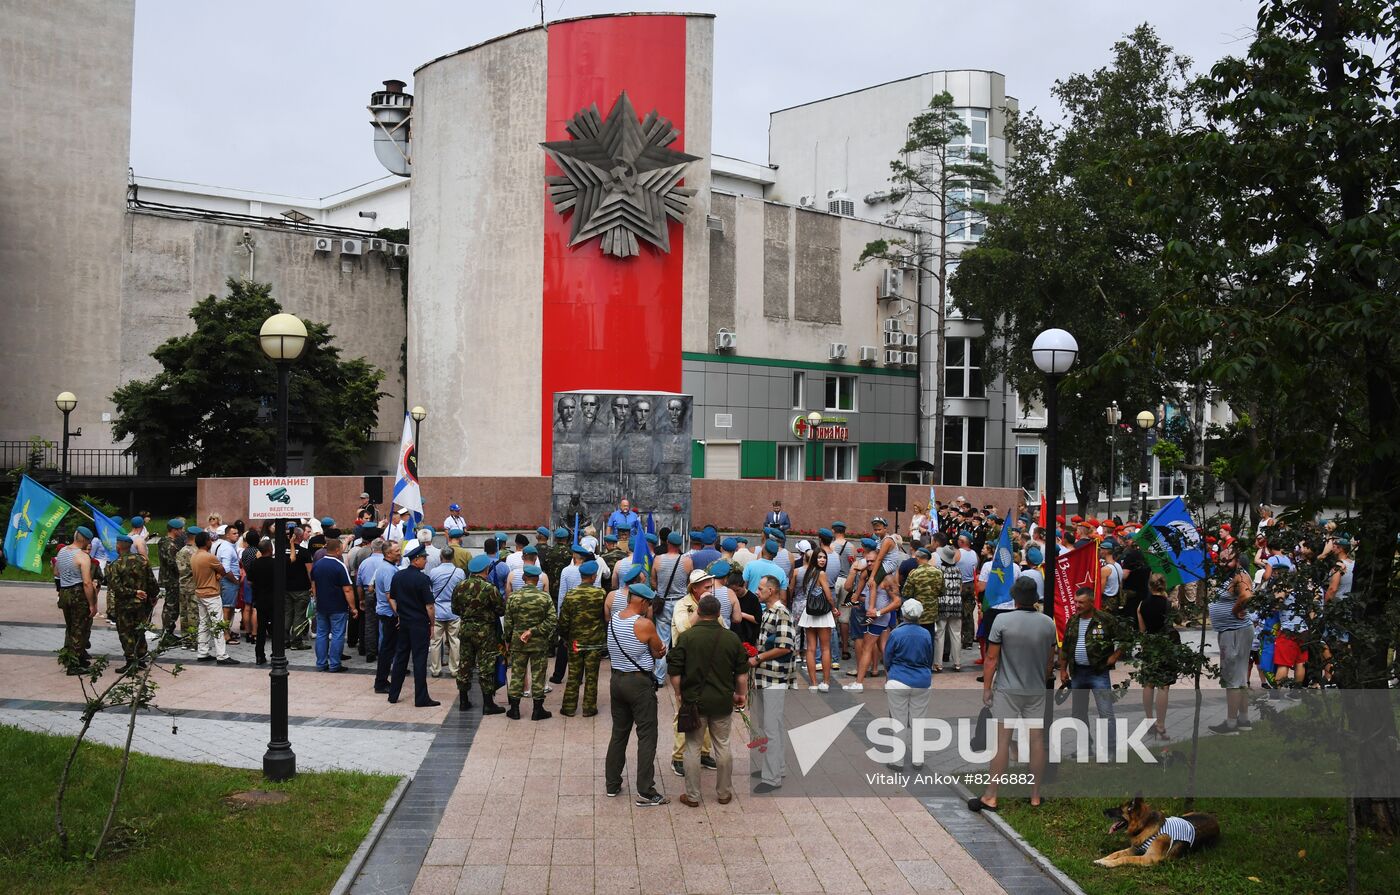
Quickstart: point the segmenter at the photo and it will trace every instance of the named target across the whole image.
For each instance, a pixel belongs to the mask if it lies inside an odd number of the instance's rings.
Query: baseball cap
[[[370,495],[366,492],[361,492],[359,496],[362,499],[368,499]]]
[[[810,542],[804,539],[798,542],[796,546],[798,551],[799,552],[804,554],[812,550]]]
[[[456,512],[460,511],[460,505],[456,503],[452,503],[449,507],[450,511]]]

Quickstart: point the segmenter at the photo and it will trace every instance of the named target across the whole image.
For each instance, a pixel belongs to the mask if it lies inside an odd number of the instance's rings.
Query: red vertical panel
[[[640,256],[624,259],[604,255],[596,238],[571,249],[568,245],[571,220],[558,214],[550,202],[541,176],[541,197],[545,204],[541,368],[541,471],[548,476],[552,468],[552,393],[572,389],[680,391],[681,385],[681,342],[684,239],[681,224],[670,221],[670,254],[643,242]],[[639,118],[654,109],[682,133],[670,147],[683,152],[685,139],[686,18],[682,16],[622,16],[580,20],[550,26],[548,33],[547,116],[545,140],[567,140],[566,121],[593,103],[605,118],[620,94],[626,91]],[[552,160],[545,159],[545,175],[561,173]]]

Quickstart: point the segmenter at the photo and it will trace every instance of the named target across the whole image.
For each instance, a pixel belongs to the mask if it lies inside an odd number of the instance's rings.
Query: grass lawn
[[[142,893],[148,895],[163,893],[325,893],[334,884],[397,782],[393,777],[344,772],[304,774],[285,784],[264,783],[258,771],[185,763],[133,754],[115,828],[121,847],[108,846],[95,866],[84,860],[60,860],[54,828],[54,795],[71,740],[0,726],[0,765],[7,783],[0,791],[0,881],[6,893]],[[64,809],[73,852],[89,852],[105,818],[121,753],[116,748],[85,744],[80,751]],[[291,797],[286,803],[234,808],[227,796],[252,789],[279,791]]]
[[[1107,835],[1109,822],[1101,813],[1134,793],[1127,789],[1117,798],[1054,798],[1034,810],[1024,798],[1001,801],[1001,816],[1091,895],[1166,895],[1170,893],[1285,895],[1330,895],[1346,891],[1346,836],[1345,801],[1333,798],[1198,798],[1194,810],[1216,814],[1223,832],[1217,844],[1183,859],[1150,867],[1101,868],[1091,862],[1128,844],[1125,834]],[[1395,891],[1400,872],[1400,842],[1359,831],[1357,850],[1360,893]],[[1264,750],[1277,758],[1284,746],[1267,721],[1256,721],[1256,729],[1243,736],[1205,738],[1200,744],[1201,768],[1239,766],[1240,759]],[[1060,772],[1060,783],[1069,783],[1079,774],[1114,775],[1114,769],[1066,765]],[[1182,799],[1154,798],[1149,794],[1145,800],[1168,816],[1187,811]],[[1282,776],[1331,771],[1320,767],[1303,768],[1281,762],[1271,765]]]

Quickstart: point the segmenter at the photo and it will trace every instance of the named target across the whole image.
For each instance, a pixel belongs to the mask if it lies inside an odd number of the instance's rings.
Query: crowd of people
[[[1184,668],[1178,628],[1191,593],[1172,594],[1137,545],[1137,524],[1075,516],[1055,519],[1059,551],[1086,548],[1098,552],[1097,581],[1079,588],[1062,632],[1043,612],[1048,529],[1023,512],[1010,520],[964,499],[916,510],[906,536],[876,514],[860,536],[838,519],[808,537],[790,535],[791,520],[776,501],[758,532],[723,535],[713,526],[645,533],[626,500],[598,531],[541,526],[530,535],[495,532],[477,552],[466,547],[466,520],[452,503],[440,547],[438,531],[403,512],[387,525],[365,494],[352,525],[342,529],[329,517],[287,523],[285,635],[290,650],[313,649],[318,672],[341,673],[354,647],[375,669],[373,689],[396,703],[411,672],[417,706],[434,706],[427,680],[445,673],[456,679],[461,707],[520,720],[526,699],[534,722],[550,718],[545,696],[562,685],[559,714],[596,716],[600,670],[606,657],[613,726],[604,776],[609,797],[621,792],[625,749],[634,731],[639,743],[635,790],[638,806],[665,804],[651,775],[659,736],[657,691],[669,686],[676,703],[670,768],[685,781],[684,805],[699,805],[702,770],[715,770],[718,800],[731,799],[731,719],[736,710],[762,749],[759,792],[783,786],[783,693],[794,688],[828,692],[844,668],[849,692],[882,677],[892,712],[908,721],[926,710],[933,675],[979,670],[987,702],[1012,715],[1037,709],[1011,694],[1040,689],[1057,676],[1083,719],[1091,696],[1100,717],[1114,718],[1111,671],[1129,653],[1155,736],[1166,738],[1167,693]],[[107,617],[120,630],[126,669],[145,661],[147,624],[201,662],[236,663],[226,648],[243,636],[255,643],[256,663],[267,662],[275,572],[272,522],[256,527],[210,515],[203,528],[172,518],[158,540],[134,517],[110,561],[89,528],[79,527],[55,559],[55,577],[67,626],[65,658],[71,674],[85,673],[89,627],[104,583],[109,595]],[[1350,594],[1353,543],[1334,527],[1290,534],[1267,513],[1253,552],[1234,539],[1228,523],[1202,538],[1219,583],[1206,608],[1219,641],[1220,671],[1231,709],[1220,734],[1249,729],[1244,690],[1256,668],[1263,687],[1275,691],[1328,683],[1330,657],[1346,638],[1315,625],[1317,607]],[[1011,548],[1010,587],[990,597],[995,550],[1005,526]],[[1249,600],[1257,589],[1274,591],[1279,605],[1264,612]],[[995,789],[969,807],[995,810]]]

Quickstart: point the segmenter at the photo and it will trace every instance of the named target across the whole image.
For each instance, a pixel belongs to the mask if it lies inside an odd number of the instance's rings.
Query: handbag
[[[825,575],[824,571],[814,566],[809,572],[815,573],[810,575],[805,603],[805,613],[814,617],[824,616],[832,612],[832,606],[826,594],[820,586],[818,578]]]
[[[682,734],[699,730],[701,726],[701,722],[698,704],[682,702],[678,710],[676,720],[677,731]]]

